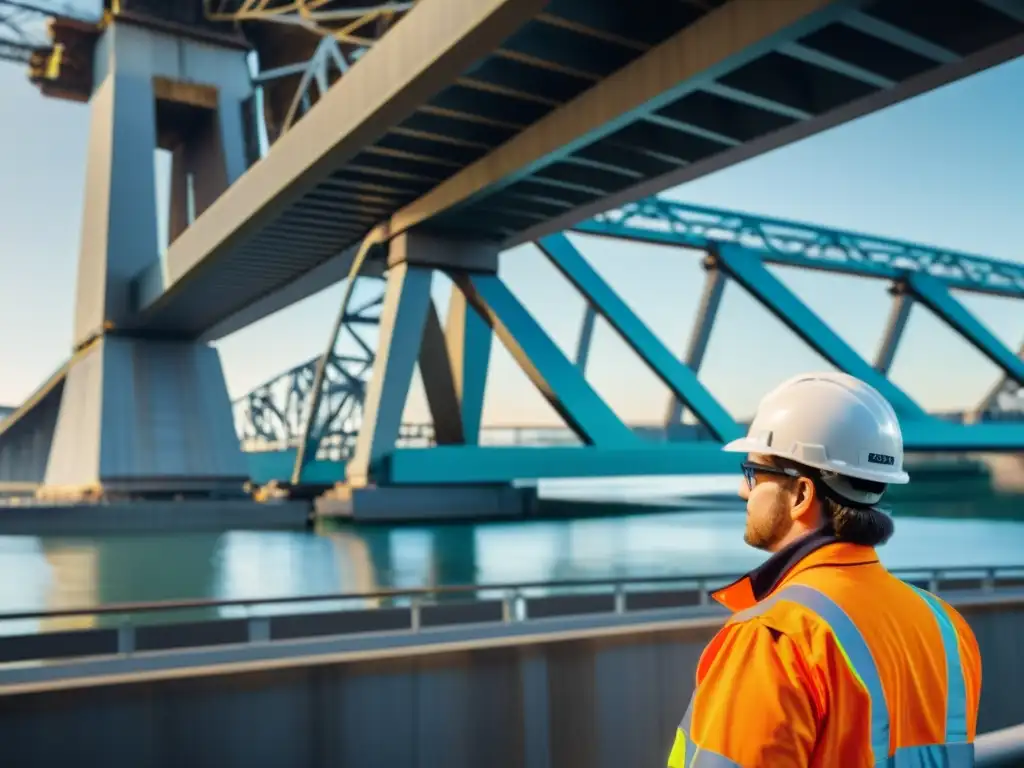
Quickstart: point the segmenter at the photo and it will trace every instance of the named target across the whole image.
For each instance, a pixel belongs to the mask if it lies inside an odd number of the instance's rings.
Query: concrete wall
[[[542,632],[519,638],[502,636],[429,646],[363,639],[364,650],[333,654],[303,655],[299,647],[276,651],[278,659],[237,666],[233,674],[223,662],[185,671],[168,667],[170,656],[113,662],[107,674],[95,666],[90,681],[57,683],[48,690],[0,697],[0,763],[25,768],[63,764],[227,767],[434,768],[620,768],[663,765],[677,723],[686,707],[699,654],[721,619],[701,618],[572,631]],[[1024,627],[1024,600],[1019,597],[960,607],[976,630],[985,663],[981,729],[987,731],[1024,720],[1024,699],[1018,695],[1024,680],[1019,638]]]
[[[63,390],[63,382],[60,382],[44,396],[15,424],[0,435],[0,483],[40,483],[44,479]],[[0,409],[0,422],[15,409]]]

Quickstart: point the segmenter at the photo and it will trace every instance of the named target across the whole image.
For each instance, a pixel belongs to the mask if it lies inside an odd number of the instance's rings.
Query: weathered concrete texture
[[[221,193],[246,171],[241,105],[253,90],[244,49],[222,46],[119,19],[103,28],[94,51],[86,189],[79,259],[73,348],[45,470],[43,492],[49,498],[75,499],[110,493],[181,492],[238,490],[249,474],[234,433],[228,394],[217,350],[186,339],[131,338],[138,300],[136,276],[144,276],[143,286],[164,285],[165,267],[158,238],[154,153],[161,148],[173,154],[169,227],[172,240]]]
[[[217,350],[198,343],[142,340],[108,335],[80,354],[68,371],[42,489],[47,498],[79,498],[88,494],[216,491],[240,494],[249,471],[233,427],[231,407]]]
[[[233,529],[302,528],[308,524],[311,511],[309,501],[276,501],[272,503],[259,503],[249,500],[212,499],[208,500],[115,502],[111,503],[51,505],[42,503],[0,504],[0,535],[60,535],[176,531],[224,530]]]

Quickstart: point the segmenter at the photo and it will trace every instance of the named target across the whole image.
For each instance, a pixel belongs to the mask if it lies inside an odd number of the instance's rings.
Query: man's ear
[[[791,516],[794,520],[805,519],[812,514],[815,507],[816,494],[814,483],[809,479],[805,477],[798,477],[793,490],[795,498],[793,507],[791,510]]]

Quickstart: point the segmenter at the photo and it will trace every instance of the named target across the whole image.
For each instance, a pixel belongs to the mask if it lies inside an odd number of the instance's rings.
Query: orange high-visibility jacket
[[[845,768],[937,766],[972,766],[981,680],[981,661],[976,639],[963,617],[942,600],[893,576],[880,564],[873,548],[839,542],[823,534],[815,534],[771,558],[766,564],[713,596],[735,613],[703,652],[697,668],[697,686],[679,728],[668,762],[669,768]]]

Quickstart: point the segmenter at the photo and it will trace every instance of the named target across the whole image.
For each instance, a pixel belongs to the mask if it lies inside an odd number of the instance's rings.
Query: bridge
[[[1020,451],[1024,425],[991,417],[992,405],[1018,401],[1024,363],[956,300],[951,289],[1020,297],[1024,282],[1019,264],[870,236],[639,197],[775,148],[1015,57],[1024,49],[1024,10],[1012,0],[946,1],[957,13],[923,19],[903,1],[657,2],[641,12],[618,3],[565,0],[425,0],[357,9],[343,2],[309,8],[227,2],[162,9],[141,0],[108,3],[100,20],[57,18],[26,60],[43,94],[89,102],[92,125],[72,357],[0,426],[0,478],[38,484],[44,498],[238,494],[250,471],[239,445],[217,352],[206,343],[348,275],[346,298],[314,376],[289,481],[301,486],[326,434],[341,420],[358,432],[334,496],[350,507],[432,498],[443,508],[505,509],[513,480],[538,477],[734,471],[715,446],[743,429],[696,377],[724,285],[733,281],[786,323],[833,366],[869,381],[889,398],[903,419],[908,449],[919,451]],[[570,232],[672,245],[703,256],[708,279],[700,320],[684,361],[676,359],[580,253]],[[886,377],[911,305],[924,305],[983,353],[1006,377],[966,423],[927,413]],[[865,361],[765,267],[782,264],[885,279],[895,294],[891,321],[875,361]],[[480,445],[480,417],[489,351],[497,336],[581,443],[544,449]],[[600,314],[671,390],[664,440],[646,440],[613,413],[584,377],[590,337]],[[568,360],[496,273],[500,251],[533,241],[587,301],[576,360]],[[368,279],[382,283],[376,341],[351,362],[334,353],[338,337],[374,307],[349,307],[353,285]],[[420,365],[432,419],[429,450],[396,448],[412,371]],[[173,157],[167,248],[157,242],[152,154],[161,149]],[[434,273],[450,276],[454,287],[444,328],[429,297]],[[320,402],[338,375],[356,395],[326,419]],[[684,407],[700,426],[678,428]],[[253,49],[261,62],[258,76],[248,70]]]
[[[728,278],[739,278],[719,261],[723,249],[737,248],[738,258],[756,266],[755,276],[742,285],[836,367],[852,371],[875,384],[901,409],[909,451],[1020,450],[1014,446],[1020,428],[1011,422],[1024,420],[1024,391],[1018,382],[1024,347],[1015,356],[948,292],[952,289],[1024,298],[1024,265],[875,236],[650,198],[578,224],[574,232],[678,247],[678,258],[704,259],[708,273],[701,308],[684,362],[691,371],[698,374]],[[296,452],[308,427],[314,461],[303,466],[302,482],[341,481],[345,459],[352,455],[361,423],[368,373],[374,365],[375,333],[384,297],[382,280],[369,278],[358,305],[346,311],[322,379],[319,402],[314,405],[319,356],[292,368],[234,401],[236,426],[245,449],[256,456],[261,475],[289,483]],[[923,412],[886,379],[915,302],[935,314],[1006,371],[971,412],[932,414],[920,431],[915,420]],[[894,296],[891,317],[874,359],[869,366],[805,304],[762,265],[777,264],[874,278],[891,283]],[[664,423],[635,429],[651,441],[716,441],[716,434],[707,422],[682,423],[683,401],[674,394],[666,404]],[[530,429],[482,428],[481,443],[506,445],[541,439],[550,444],[580,443],[571,429],[546,427]],[[585,374],[599,305],[587,303],[572,362]],[[399,432],[398,444],[413,447],[438,443],[431,424],[404,424]],[[698,457],[676,472],[716,473],[718,465],[711,452],[705,462]],[[560,236],[540,241],[542,249],[575,249],[567,238]],[[1001,424],[997,429],[943,427],[947,424]],[[922,282],[939,289],[925,294],[912,288]],[[559,466],[538,469],[538,474],[563,472]],[[314,407],[317,415],[312,425],[306,424]],[[1000,434],[1011,441],[1000,449]]]
[[[0,662],[22,662],[0,666],[0,755],[17,755],[19,766],[45,766],[69,762],[150,764],[152,755],[187,756],[193,766],[330,766],[441,765],[468,768],[486,764],[516,768],[562,765],[664,765],[671,736],[691,694],[699,654],[721,626],[727,612],[709,600],[708,590],[729,582],[734,575],[712,574],[687,580],[664,578],[489,585],[243,601],[167,602],[0,615],[3,621],[77,621],[77,628],[0,636]],[[978,768],[1018,765],[1024,751],[1020,723],[1024,716],[1016,675],[1020,649],[1006,639],[1019,636],[1023,598],[1020,569],[989,568],[977,573],[955,570],[900,573],[900,577],[941,594],[973,625],[985,663],[976,752]],[[61,731],[62,739],[39,736]]]
[[[0,481],[37,484],[42,499],[239,495],[249,475],[217,353],[208,343],[345,277],[345,295],[321,356],[283,376],[296,387],[286,404],[253,392],[240,403],[244,437],[277,447],[289,486],[317,485],[325,463],[343,480],[322,496],[360,517],[398,504],[421,514],[487,514],[516,504],[515,480],[559,476],[733,472],[717,447],[744,427],[697,378],[726,284],[745,290],[834,366],[875,384],[898,409],[911,451],[1021,452],[1023,360],[962,305],[954,290],[1021,298],[1022,266],[980,255],[668,201],[657,192],[1012,59],[1024,51],[1024,5],[1016,0],[933,0],[926,15],[909,0],[650,0],[425,0],[372,5],[221,0],[201,4],[119,0],[95,20],[57,16],[44,39],[0,44],[0,55],[22,61],[44,95],[89,103],[91,126],[75,327],[68,360],[0,425]],[[320,595],[321,602],[377,602],[375,610],[267,611],[265,605],[157,604],[64,611],[87,628],[2,638],[0,660],[31,663],[0,668],[0,752],[17,764],[152,762],[279,764],[630,765],[659,761],[689,691],[697,654],[723,620],[707,608],[711,574],[691,584],[510,584],[370,595]],[[708,275],[699,320],[683,359],[677,359],[585,257],[586,237],[631,239],[678,248],[678,258],[700,258]],[[1020,635],[1021,573],[992,566],[979,576],[940,571],[906,577],[946,596],[973,624],[986,661],[981,732],[1023,721],[1013,637]],[[887,376],[913,307],[938,316],[1001,370],[989,396],[967,414],[930,414]],[[767,268],[774,263],[877,279],[893,289],[892,315],[874,360],[865,360]],[[576,445],[489,445],[480,418],[489,354],[495,336],[561,416]],[[585,378],[597,317],[608,323],[670,390],[664,422],[645,432],[617,417]],[[499,253],[531,241],[587,301],[575,356],[565,355],[498,275]],[[173,156],[168,244],[157,242],[152,154]],[[431,424],[402,425],[403,408],[417,364],[427,393]],[[443,324],[429,293],[436,272],[450,277],[454,287]],[[983,737],[979,763],[988,766],[1016,734]],[[202,610],[204,621],[146,621],[141,616]],[[363,328],[375,336],[349,355],[338,340]],[[0,2],[0,9],[37,14],[38,2]],[[379,292],[364,302],[354,288],[369,282]],[[61,618],[53,612],[3,620]]]

